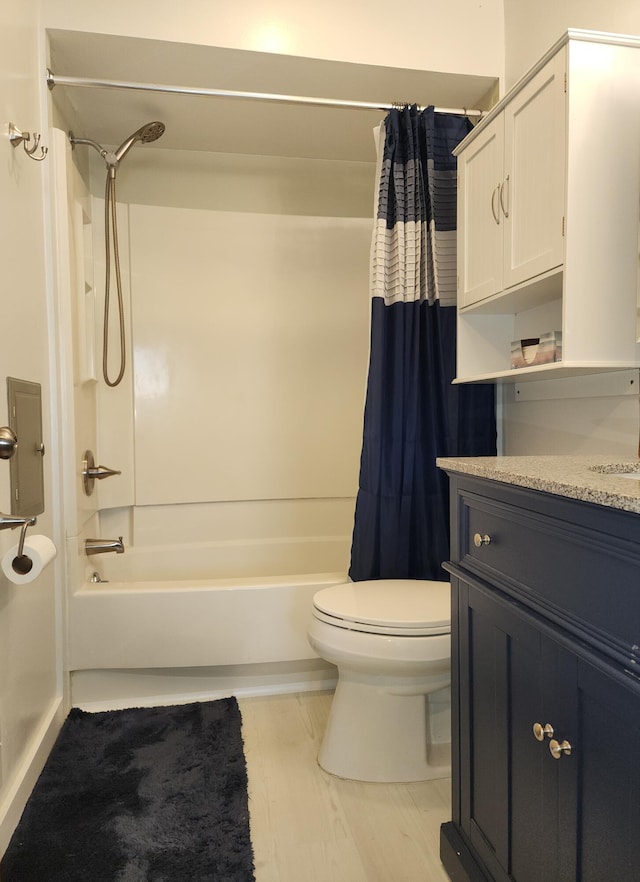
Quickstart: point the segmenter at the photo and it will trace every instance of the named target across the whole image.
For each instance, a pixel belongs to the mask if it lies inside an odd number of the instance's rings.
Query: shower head
[[[161,137],[165,130],[165,124],[159,121],[154,121],[144,125],[126,139],[114,153],[115,162],[119,163],[129,151],[134,144],[139,141],[145,143],[149,143],[154,141]]]
[[[165,124],[159,121],[154,121],[144,125],[125,140],[115,152],[110,152],[93,140],[84,138],[75,138],[73,132],[69,132],[69,140],[73,147],[79,143],[93,147],[102,156],[106,163],[111,177],[115,176],[115,171],[121,161],[136,142],[151,143],[161,137],[165,130]]]

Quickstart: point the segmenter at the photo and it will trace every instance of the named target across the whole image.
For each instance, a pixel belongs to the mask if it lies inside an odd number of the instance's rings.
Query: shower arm
[[[120,161],[116,153],[108,150],[101,145],[91,139],[85,138],[77,138],[70,130],[68,137],[73,149],[77,144],[90,146],[96,150],[104,160],[108,168],[110,177],[115,177],[115,170],[118,168]]]
[[[92,146],[104,159],[108,154],[106,149],[96,142],[87,138],[79,138],[75,137],[72,131],[69,130],[68,137],[73,149],[77,144]]]

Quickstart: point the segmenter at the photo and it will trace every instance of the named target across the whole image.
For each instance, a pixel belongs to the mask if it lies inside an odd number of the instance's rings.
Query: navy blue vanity
[[[450,477],[452,521],[451,560],[446,566],[452,578],[452,819],[441,830],[441,859],[453,882],[594,882],[640,880],[640,480],[614,474],[639,468],[637,460],[610,467],[596,464],[604,458],[506,457],[439,461]]]

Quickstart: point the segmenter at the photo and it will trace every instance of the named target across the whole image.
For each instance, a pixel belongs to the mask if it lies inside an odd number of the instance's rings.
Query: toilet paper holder
[[[35,525],[37,521],[36,517],[22,517],[0,513],[0,530],[9,529],[14,529],[21,526],[21,532],[16,555],[12,564],[14,570],[18,573],[24,575],[31,570],[33,563],[27,555],[24,555],[24,545],[26,537],[26,532],[29,526]]]

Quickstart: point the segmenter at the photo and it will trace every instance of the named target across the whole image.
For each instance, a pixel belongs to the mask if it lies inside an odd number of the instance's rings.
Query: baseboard
[[[15,829],[19,821],[27,801],[50,753],[65,717],[65,712],[62,696],[58,696],[52,701],[46,714],[31,740],[18,767],[12,777],[12,781],[5,796],[0,804],[0,857],[4,854]]]

